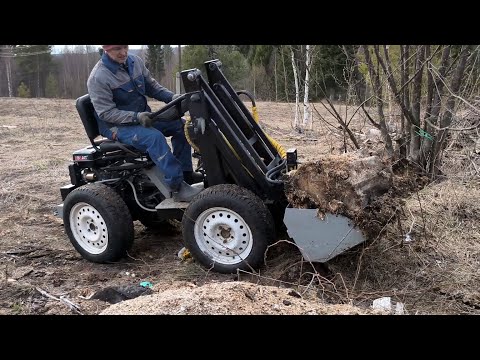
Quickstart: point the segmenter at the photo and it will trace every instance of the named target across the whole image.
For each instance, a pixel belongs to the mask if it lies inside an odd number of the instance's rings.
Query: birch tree
[[[311,114],[309,102],[309,84],[311,64],[310,45],[306,45],[306,62],[305,60],[306,66],[305,74],[304,89],[303,112],[303,129],[306,129],[308,124],[311,119]],[[311,129],[313,129],[313,120],[311,123]]]
[[[14,57],[13,50],[13,45],[0,45],[0,61],[4,64],[5,72],[4,72],[6,79],[6,91],[9,97],[13,97],[12,72],[12,63],[11,59]],[[3,77],[0,77],[0,81],[3,81]]]
[[[291,54],[291,60],[295,85],[295,114],[294,119],[293,128],[297,130],[301,130],[298,124],[299,122],[299,101],[300,91],[299,86],[298,75],[293,46],[290,46]]]
[[[6,70],[7,82],[8,92],[8,96],[11,97],[13,96],[12,85],[12,81],[11,62],[10,57],[8,57],[4,60],[6,60]]]
[[[284,81],[285,99],[287,102],[289,102],[288,90],[287,71],[285,63],[285,52],[283,48],[281,48],[282,61],[282,65],[284,77]]]

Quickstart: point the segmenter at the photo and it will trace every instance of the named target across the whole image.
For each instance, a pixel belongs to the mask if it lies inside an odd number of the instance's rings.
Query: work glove
[[[174,94],[172,98],[172,102],[173,101],[179,97],[183,95],[184,94]]]
[[[150,112],[142,112],[137,114],[137,119],[140,124],[145,127],[151,127],[154,121],[153,117],[152,119],[151,117],[152,113]]]

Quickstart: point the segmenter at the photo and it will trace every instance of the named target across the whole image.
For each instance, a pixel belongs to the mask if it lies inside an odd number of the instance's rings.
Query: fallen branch
[[[479,171],[475,163],[471,157],[469,157],[469,159],[474,168],[477,175],[480,175]]]
[[[35,287],[36,290],[44,296],[51,299],[62,302],[66,305],[72,310],[79,314],[79,315],[83,315],[80,311],[80,306],[76,304],[75,304],[66,298],[65,297],[64,295],[60,296],[60,298],[54,296],[50,294],[44,290],[38,287]]]
[[[430,120],[433,117],[430,117],[425,119],[425,121],[433,128],[438,131],[448,130],[451,131],[462,131],[473,130],[480,127],[480,122],[479,122],[475,125],[469,127],[457,128],[453,128],[448,126],[446,127],[440,127],[432,123]]]
[[[38,248],[33,248],[35,249],[23,250],[18,250],[6,251],[2,251],[2,254],[9,255],[23,255],[31,253],[36,251],[40,249]]]

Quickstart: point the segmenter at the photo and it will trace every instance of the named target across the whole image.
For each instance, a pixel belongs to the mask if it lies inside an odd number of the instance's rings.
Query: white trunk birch
[[[293,47],[290,47],[291,51],[291,58],[293,71],[294,75],[295,85],[295,92],[296,96],[295,107],[295,113],[294,126],[293,124],[294,129],[298,129],[299,101],[299,86],[298,81],[297,70],[295,62],[294,55]]]
[[[12,83],[11,62],[11,57],[13,57],[12,45],[0,45],[0,61],[4,62],[5,64],[5,69],[7,83],[8,95],[10,97],[14,96],[13,95],[12,88]],[[4,59],[3,61],[1,60]]]
[[[39,57],[38,53],[36,57],[37,59],[37,92],[36,97],[39,98],[40,96],[40,72],[39,61]]]
[[[308,98],[309,96],[309,82],[310,66],[311,62],[310,57],[310,45],[306,45],[306,61],[305,82],[304,89],[303,112],[303,129],[306,129],[311,117],[310,110],[310,106]]]
[[[288,90],[287,74],[285,65],[285,61],[284,56],[285,52],[282,50],[281,54],[282,56],[282,61],[284,77],[284,82],[285,98],[287,102],[288,103],[289,103]]]
[[[9,97],[13,97],[12,85],[11,74],[12,76],[11,72],[10,57],[7,57],[6,60],[6,69],[7,81],[8,91]]]

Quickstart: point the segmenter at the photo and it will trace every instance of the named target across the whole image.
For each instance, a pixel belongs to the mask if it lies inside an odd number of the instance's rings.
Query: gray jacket
[[[128,55],[125,66],[114,61],[105,53],[92,70],[88,79],[87,84],[88,92],[95,110],[100,132],[103,134],[104,130],[116,125],[127,125],[138,124],[137,117],[137,112],[151,111],[150,107],[148,106],[146,96],[148,96],[167,103],[171,101],[174,94],[170,91],[158,83],[151,75],[141,58],[135,55]]]

